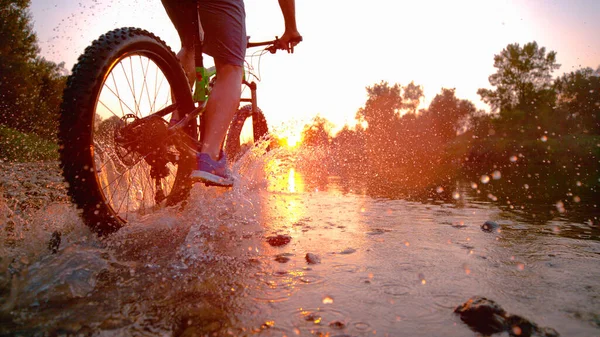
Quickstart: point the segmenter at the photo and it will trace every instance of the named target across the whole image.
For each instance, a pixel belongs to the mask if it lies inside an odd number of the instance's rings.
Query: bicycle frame
[[[175,125],[168,127],[172,131],[176,131],[186,126],[192,120],[198,117],[202,118],[210,93],[210,85],[211,81],[217,74],[216,67],[205,68],[203,64],[203,56],[202,42],[197,40],[195,44],[195,71],[196,75],[194,85],[193,102],[199,105],[188,113],[184,113],[184,118]],[[246,70],[244,69],[242,84],[247,86],[250,90],[251,94],[250,98],[241,98],[239,103],[246,102],[251,103],[252,109],[253,131],[254,135],[259,133],[257,121],[258,106],[257,103],[257,85],[255,81],[249,82],[246,78]],[[271,41],[248,43],[247,48],[263,46],[272,46],[266,49],[275,54],[277,40]],[[176,106],[171,109],[168,108],[156,114],[164,116],[176,109]],[[202,141],[203,129],[200,133],[200,144]],[[201,129],[205,123],[200,122]]]

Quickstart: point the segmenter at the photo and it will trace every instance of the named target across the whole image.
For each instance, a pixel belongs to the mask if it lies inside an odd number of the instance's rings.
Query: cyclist
[[[226,158],[221,149],[228,127],[239,105],[241,94],[241,86],[247,39],[245,23],[245,12],[243,0],[160,0],[179,34],[182,46],[177,55],[191,84],[195,76],[194,49],[194,41],[201,37],[203,41],[203,52],[213,57],[218,76],[206,106],[203,118],[205,134],[203,134],[203,144],[197,155],[197,166],[191,175],[193,180],[219,186],[232,186],[233,180],[228,168]],[[285,32],[279,39],[279,48],[292,52],[294,46],[302,39],[296,27],[294,0],[278,0],[285,21]],[[198,17],[199,17],[203,36],[198,28]],[[181,117],[174,114],[173,119],[178,121]]]

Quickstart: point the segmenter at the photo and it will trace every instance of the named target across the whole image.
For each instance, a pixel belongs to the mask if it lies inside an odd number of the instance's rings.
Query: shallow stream
[[[90,234],[68,202],[53,202],[27,218],[28,224],[21,241],[3,247],[0,313],[0,335],[183,336],[476,336],[453,312],[454,308],[477,294],[494,300],[509,312],[522,316],[543,327],[552,327],[563,336],[600,336],[600,231],[594,222],[571,222],[560,213],[543,223],[529,221],[527,216],[510,211],[491,200],[482,200],[467,182],[458,185],[451,200],[410,201],[369,196],[357,183],[354,187],[338,176],[323,176],[311,171],[301,172],[283,156],[251,160],[236,169],[245,175],[231,191],[195,185],[187,207],[166,209],[135,222],[103,241]],[[55,255],[46,248],[52,231],[62,231],[62,244]],[[480,226],[487,220],[498,223],[498,230],[484,232]],[[280,235],[280,239],[281,246],[270,245],[269,238]]]

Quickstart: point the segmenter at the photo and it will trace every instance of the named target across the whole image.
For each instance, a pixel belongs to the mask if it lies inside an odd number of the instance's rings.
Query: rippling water
[[[451,201],[430,199],[423,202],[370,197],[358,182],[354,186],[338,176],[325,176],[317,169],[308,170],[292,155],[274,151],[268,155],[247,156],[236,168],[241,180],[231,191],[195,185],[188,205],[166,209],[132,224],[105,240],[99,240],[86,230],[70,204],[54,203],[29,220],[33,224],[27,238],[5,252],[1,266],[0,335],[48,335],[73,334],[100,336],[193,336],[197,335],[320,336],[463,336],[476,335],[452,313],[455,307],[475,295],[485,296],[501,304],[508,312],[525,317],[541,326],[554,328],[563,336],[600,336],[600,242],[597,229],[592,223],[574,223],[558,216],[542,224],[527,222],[518,213],[508,212],[491,201],[483,202],[466,192]],[[51,255],[46,248],[51,231],[58,229],[64,233],[59,253]],[[280,247],[270,246],[266,237],[287,234],[292,241]],[[498,232],[483,232],[480,227],[487,219],[501,224]],[[321,263],[308,264],[306,254],[315,254]]]

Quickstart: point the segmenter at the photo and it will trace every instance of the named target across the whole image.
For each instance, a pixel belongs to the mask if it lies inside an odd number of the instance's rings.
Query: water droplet
[[[581,200],[582,199],[578,196],[574,196],[573,199],[573,200],[575,203],[579,203]]]
[[[512,329],[513,335],[518,336],[520,336],[522,334],[522,330],[518,325],[517,327],[516,325],[512,327]]]
[[[512,162],[516,162],[518,159],[519,158],[515,155],[512,156],[508,159]]]
[[[564,213],[565,211],[564,203],[562,201],[558,201],[555,205],[556,208],[559,213]]]
[[[548,139],[549,138],[545,135],[544,135],[539,139],[543,142],[546,142]]]
[[[482,175],[480,179],[480,180],[483,184],[487,184],[490,180],[490,177],[487,175]]]
[[[497,170],[492,173],[492,176],[494,180],[498,180],[501,179],[501,172]]]
[[[517,269],[521,271],[523,271],[525,268],[525,264],[523,263],[518,263],[517,265]]]
[[[471,188],[473,189],[477,189],[478,186],[477,183],[473,182],[471,182]]]
[[[436,191],[438,194],[443,192],[444,190],[444,188],[440,186],[436,188]]]
[[[323,298],[322,303],[325,304],[332,304],[334,301],[332,297],[328,296],[327,296]]]
[[[582,183],[579,181],[577,181],[576,184],[578,187],[582,186]]]
[[[456,191],[452,194],[453,199],[457,200],[460,199],[460,193]]]

